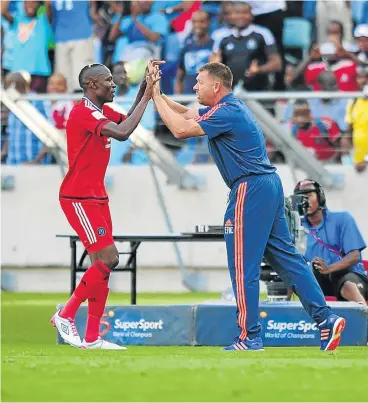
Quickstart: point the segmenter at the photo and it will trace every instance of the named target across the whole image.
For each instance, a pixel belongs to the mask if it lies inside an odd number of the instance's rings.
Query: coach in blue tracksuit
[[[259,336],[260,328],[258,317],[260,266],[264,255],[270,263],[279,273],[285,282],[294,288],[308,314],[318,323],[321,333],[321,350],[333,350],[339,345],[341,333],[345,326],[345,320],[333,314],[325,302],[323,294],[311,270],[304,259],[296,250],[292,243],[284,211],[284,197],[281,181],[267,157],[264,136],[261,129],[247,106],[232,94],[232,73],[228,67],[220,63],[209,63],[200,68],[194,88],[199,103],[207,107],[197,110],[189,109],[171,100],[161,93],[157,82],[153,98],[160,116],[175,137],[185,138],[208,135],[209,150],[227,186],[231,189],[227,208],[224,219],[225,237],[230,275],[238,309],[237,318],[240,334],[226,350],[263,350],[263,343]]]

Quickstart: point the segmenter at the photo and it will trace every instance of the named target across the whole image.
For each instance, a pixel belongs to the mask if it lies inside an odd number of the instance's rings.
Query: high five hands
[[[146,82],[147,88],[146,86],[146,91],[150,96],[152,98],[155,96],[159,96],[161,92],[160,90],[160,86],[159,82],[161,78],[161,71],[158,67],[166,62],[164,61],[154,59],[149,61],[146,70],[146,77],[145,75]]]

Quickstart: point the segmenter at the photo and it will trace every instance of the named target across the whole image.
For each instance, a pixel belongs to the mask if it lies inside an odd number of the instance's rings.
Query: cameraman
[[[302,220],[303,227],[308,231],[305,257],[312,265],[315,276],[323,291],[324,295],[334,295],[338,300],[359,302],[365,305],[368,298],[368,279],[361,261],[361,252],[366,246],[353,217],[347,212],[332,212],[327,209],[325,196],[323,188],[315,181],[307,179],[298,183],[294,190],[294,195],[306,194],[308,198],[308,204],[304,208],[305,214]]]

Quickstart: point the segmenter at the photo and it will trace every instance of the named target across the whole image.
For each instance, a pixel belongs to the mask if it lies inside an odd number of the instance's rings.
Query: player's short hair
[[[82,89],[84,90],[85,84],[85,80],[84,80],[86,73],[90,71],[94,68],[98,66],[100,66],[107,67],[102,64],[96,63],[92,64],[90,64],[83,67],[79,74],[78,79],[79,84]]]
[[[229,67],[221,63],[207,63],[197,70],[200,72],[206,71],[211,75],[215,77],[220,80],[220,81],[225,88],[230,89],[232,88],[233,79],[233,75]]]

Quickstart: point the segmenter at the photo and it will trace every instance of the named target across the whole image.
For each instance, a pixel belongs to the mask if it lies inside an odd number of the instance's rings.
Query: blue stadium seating
[[[295,17],[291,17],[284,20],[283,38],[283,44],[285,49],[296,48],[300,48],[303,52],[304,58],[307,54],[311,45],[311,35],[312,27],[311,23],[307,19]]]

